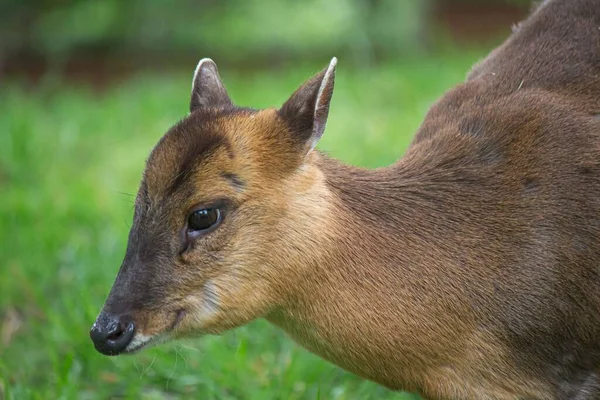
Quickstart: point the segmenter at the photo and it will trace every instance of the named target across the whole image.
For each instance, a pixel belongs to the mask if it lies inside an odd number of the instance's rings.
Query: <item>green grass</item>
[[[394,393],[345,372],[300,348],[263,320],[219,337],[206,337],[147,350],[136,356],[109,358],[95,352],[87,334],[106,297],[123,256],[134,196],[147,153],[162,134],[187,112],[192,65],[188,75],[141,75],[101,95],[83,87],[48,85],[32,90],[11,82],[0,91],[0,399],[102,399],[111,398],[278,399],[412,399],[410,394]],[[456,53],[440,56],[408,60],[371,69],[351,70],[340,60],[329,123],[320,148],[350,163],[372,167],[389,164],[402,154],[430,105],[447,89],[460,81],[482,52]],[[230,70],[221,73],[237,104],[261,107],[281,104],[303,80],[323,66],[315,66],[254,75]]]

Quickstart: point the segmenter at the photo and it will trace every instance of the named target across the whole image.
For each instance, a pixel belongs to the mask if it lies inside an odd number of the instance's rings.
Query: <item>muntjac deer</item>
[[[464,83],[451,90],[431,108],[405,156],[391,167],[367,170],[345,165],[314,149],[325,129],[334,83],[336,60],[298,89],[280,109],[257,110],[233,106],[212,60],[202,59],[194,74],[189,115],[168,131],[150,154],[139,190],[126,255],[108,299],[90,334],[98,351],[108,355],[133,352],[151,344],[192,335],[217,334],[261,317],[280,327],[302,346],[347,370],[391,388],[415,391],[430,399],[600,399],[600,0],[550,0],[537,7],[508,40],[472,69]]]

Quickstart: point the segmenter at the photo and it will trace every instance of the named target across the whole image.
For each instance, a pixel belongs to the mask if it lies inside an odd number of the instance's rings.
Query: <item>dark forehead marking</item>
[[[168,192],[173,193],[188,180],[193,170],[202,160],[207,158],[211,154],[219,147],[225,147],[230,151],[230,145],[222,133],[219,132],[218,125],[209,115],[202,115],[199,113],[194,113],[177,125],[174,133],[181,136],[185,141],[185,145],[180,147],[181,151],[177,170]]]
[[[234,157],[233,150],[223,131],[224,127],[223,121],[235,114],[244,114],[254,113],[256,110],[233,107],[217,110],[211,109],[202,109],[195,111],[171,128],[162,138],[149,158],[148,168],[165,168],[155,164],[171,159],[169,171],[165,175],[159,174],[165,182],[158,182],[164,189],[163,193],[168,195],[173,193],[186,182],[198,164],[219,148],[224,148],[230,157]]]
[[[243,190],[245,186],[245,183],[237,174],[229,172],[224,172],[221,174],[223,178],[227,179],[229,182],[233,187],[235,189],[239,191]]]

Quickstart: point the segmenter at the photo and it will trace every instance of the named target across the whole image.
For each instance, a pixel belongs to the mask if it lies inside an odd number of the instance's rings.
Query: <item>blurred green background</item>
[[[161,346],[130,357],[108,358],[96,353],[87,334],[107,295],[124,253],[134,197],[145,159],[153,145],[169,127],[188,112],[190,79],[198,59],[213,57],[234,100],[241,105],[260,107],[279,106],[301,82],[325,66],[333,55],[339,58],[336,86],[327,131],[318,147],[348,162],[367,167],[385,166],[401,156],[430,105],[449,88],[463,80],[468,68],[510,33],[510,26],[525,17],[529,1],[475,0],[293,0],[165,1],[3,0],[0,4],[0,399],[182,399],[417,399],[410,394],[392,392],[347,373],[298,347],[273,327],[261,320],[220,337],[209,337]]]

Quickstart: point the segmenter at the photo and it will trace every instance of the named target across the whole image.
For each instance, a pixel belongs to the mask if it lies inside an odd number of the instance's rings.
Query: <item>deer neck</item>
[[[451,358],[449,352],[439,354],[439,344],[449,336],[442,327],[462,313],[457,293],[441,293],[447,285],[447,276],[439,271],[438,266],[446,264],[445,255],[438,245],[437,225],[444,210],[444,200],[418,185],[418,181],[397,167],[368,170],[347,166],[321,155],[317,163],[323,177],[318,187],[320,200],[327,199],[312,226],[310,245],[300,251],[309,257],[302,266],[296,266],[296,271],[304,271],[305,276],[288,283],[293,288],[289,302],[266,318],[281,327],[303,346],[346,369],[390,387],[397,385],[399,374],[404,378],[404,389],[414,389],[422,385],[422,375],[431,365]],[[454,326],[451,336],[457,341],[447,348],[459,350],[461,328]],[[441,297],[449,301],[440,304]]]

